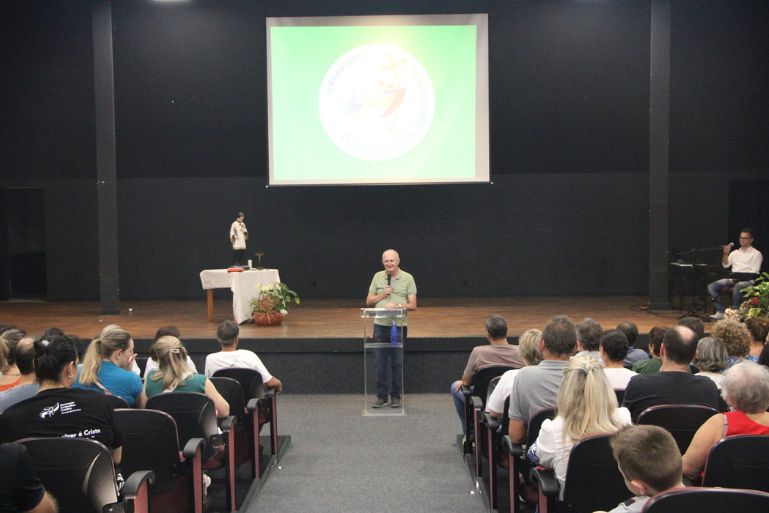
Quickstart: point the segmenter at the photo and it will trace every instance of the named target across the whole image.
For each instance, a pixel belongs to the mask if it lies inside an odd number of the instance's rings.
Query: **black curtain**
[[[753,245],[763,253],[764,257],[763,271],[769,270],[769,265],[767,261],[769,254],[769,180],[763,181],[731,181],[729,187],[729,239],[737,243],[736,238],[740,230],[745,227],[751,227],[754,231],[754,241]]]

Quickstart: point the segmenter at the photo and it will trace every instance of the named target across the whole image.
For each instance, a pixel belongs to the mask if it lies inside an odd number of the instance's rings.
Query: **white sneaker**
[[[206,502],[207,496],[207,491],[210,486],[212,481],[210,477],[206,474],[204,473],[202,474],[203,484],[203,502]]]
[[[716,312],[715,314],[711,315],[710,314],[710,319],[713,320],[720,320],[724,318],[724,312]]]

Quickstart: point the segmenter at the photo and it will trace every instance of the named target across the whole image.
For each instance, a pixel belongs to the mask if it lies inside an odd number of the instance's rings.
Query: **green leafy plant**
[[[285,315],[292,304],[300,304],[300,298],[296,292],[292,290],[284,283],[274,283],[276,284],[264,285],[260,287],[259,295],[252,299],[250,303],[253,312],[258,313],[262,313],[279,312]]]
[[[741,305],[739,310],[743,319],[762,317],[769,317],[769,273],[764,272],[756,279],[754,285],[746,288],[741,291],[745,299]]]

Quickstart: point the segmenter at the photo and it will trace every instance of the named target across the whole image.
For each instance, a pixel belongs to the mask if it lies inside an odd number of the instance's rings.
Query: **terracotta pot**
[[[262,313],[256,312],[253,314],[253,318],[256,325],[263,326],[276,326],[281,324],[284,317],[279,311],[273,311],[268,313]]]

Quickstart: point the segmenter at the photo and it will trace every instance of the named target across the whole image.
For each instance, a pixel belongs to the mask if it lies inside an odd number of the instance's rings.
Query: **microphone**
[[[391,275],[388,271],[387,276],[387,283],[386,281],[387,286],[391,286]]]

